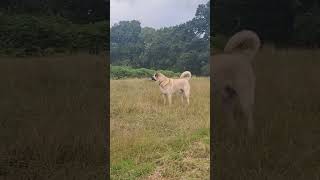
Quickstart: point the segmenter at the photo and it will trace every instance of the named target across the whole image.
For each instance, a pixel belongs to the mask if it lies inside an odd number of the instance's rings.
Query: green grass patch
[[[155,167],[153,163],[139,163],[139,164],[134,162],[133,159],[125,159],[115,164],[111,165],[111,171],[113,172],[111,175],[111,179],[122,180],[136,179],[145,175],[151,172]]]
[[[210,144],[210,129],[208,128],[200,128],[202,129],[198,129],[195,133],[193,133],[191,137],[191,141],[200,141],[206,144]]]

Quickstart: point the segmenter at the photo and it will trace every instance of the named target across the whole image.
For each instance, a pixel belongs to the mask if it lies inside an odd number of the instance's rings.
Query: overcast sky
[[[176,25],[191,20],[194,16],[197,8],[199,4],[205,4],[209,0],[110,0],[111,10],[111,20],[111,25],[118,22],[122,20],[138,20],[141,22],[141,26],[145,27],[146,26],[156,28],[166,27]]]

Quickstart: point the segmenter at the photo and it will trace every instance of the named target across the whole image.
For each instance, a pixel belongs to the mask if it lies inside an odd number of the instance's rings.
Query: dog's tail
[[[184,78],[185,79],[190,80],[192,76],[190,71],[184,71],[180,76],[180,78]]]
[[[248,30],[244,30],[237,33],[230,38],[225,47],[224,50],[225,53],[232,53],[239,52],[248,56],[250,61],[252,60],[257,53],[259,49],[261,44],[260,39],[256,33],[252,31]]]

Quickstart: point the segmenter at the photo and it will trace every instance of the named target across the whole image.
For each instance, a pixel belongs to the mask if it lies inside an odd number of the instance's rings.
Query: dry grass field
[[[209,161],[210,151],[209,144],[210,128],[210,114],[209,104],[210,84],[208,78],[194,78],[190,80],[191,88],[190,106],[182,105],[179,97],[174,95],[172,108],[163,105],[161,94],[157,83],[147,79],[137,79],[111,80],[110,88],[110,94],[111,116],[110,120],[111,138],[111,179],[119,180],[124,179],[209,179]]]
[[[105,57],[78,55],[77,56],[36,58],[0,58],[0,179],[30,179],[34,180],[53,179],[103,179],[106,154],[104,150],[106,136],[104,132],[106,104],[106,84]],[[319,144],[320,134],[320,79],[320,51],[290,49],[288,50],[278,50],[273,53],[263,49],[258,55],[254,67],[257,78],[255,114],[256,136],[249,141],[243,133],[245,122],[238,117],[239,127],[233,134],[227,134],[224,127],[218,99],[213,101],[215,107],[212,151],[215,179],[242,180],[270,179],[274,180],[297,179],[320,179],[320,148]],[[110,99],[111,178],[117,179],[209,179],[209,144],[210,140],[209,101],[209,78],[192,78],[191,83],[191,103],[189,107],[181,105],[179,97],[174,96],[172,108],[163,105],[157,83],[144,79],[111,80]]]
[[[216,179],[241,180],[239,179],[248,180],[265,179],[280,180],[293,179],[297,180],[310,179],[315,180],[320,178],[320,148],[319,144],[320,134],[320,51],[318,50],[303,50],[299,49],[277,50],[273,53],[265,48],[258,55],[254,64],[254,68],[256,75],[256,101],[254,118],[256,122],[256,136],[253,140],[248,140],[243,131],[247,122],[238,117],[238,128],[231,134],[226,133],[223,123],[223,118],[219,108],[219,100],[214,101],[216,110],[214,115],[215,121],[213,132],[213,150],[215,173]]]
[[[106,106],[106,58],[98,56],[80,55],[69,56],[29,58],[16,58],[0,57],[0,141],[0,179],[21,180],[44,180],[77,179],[81,180],[96,179],[104,179],[106,154],[104,150],[106,138],[104,128],[106,124],[105,110]]]

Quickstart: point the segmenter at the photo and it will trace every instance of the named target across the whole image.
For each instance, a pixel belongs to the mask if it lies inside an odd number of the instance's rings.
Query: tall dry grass
[[[170,107],[163,105],[161,94],[157,83],[153,81],[144,79],[111,80],[110,98],[111,112],[110,124],[111,132],[111,179],[183,179],[188,178],[205,179],[209,179],[209,111],[209,94],[210,86],[208,78],[194,78],[190,80],[191,88],[190,106],[182,105],[179,96],[174,96],[173,101],[173,105]]]
[[[319,171],[320,165],[319,160],[320,148],[319,143],[320,135],[319,131],[320,123],[320,85],[319,81],[320,73],[319,69],[320,65],[320,51],[295,49],[270,51],[264,48],[258,55],[254,64],[254,70],[256,74],[256,97],[254,118],[256,125],[256,136],[251,141],[245,136],[243,130],[246,124],[245,120],[238,118],[238,128],[231,134],[226,133],[223,124],[223,117],[219,109],[219,102],[216,103],[217,112],[214,117],[216,123],[213,130],[215,132],[213,144],[214,167],[216,167],[214,172],[217,179],[272,179],[276,180],[295,179],[319,179],[320,175]]]
[[[102,179],[105,173],[106,155],[104,151],[105,141],[104,127],[106,126],[105,110],[106,106],[106,57],[84,55],[38,58],[14,58],[0,57],[0,142],[0,179],[30,179],[34,180],[53,179]]]

